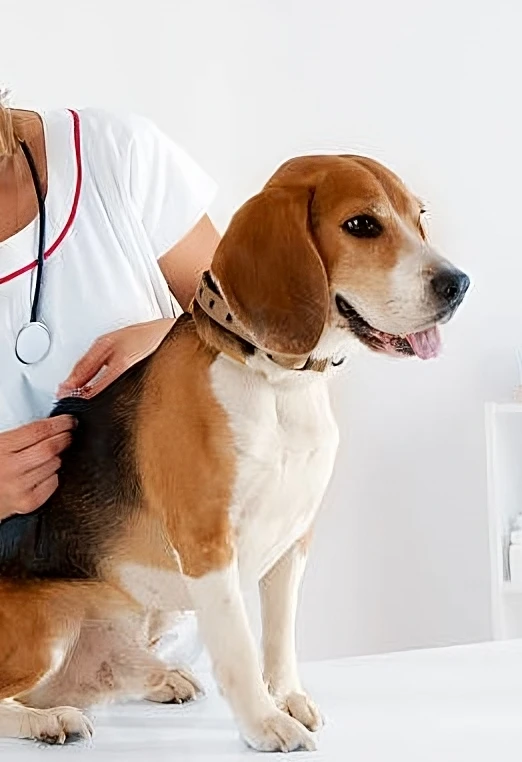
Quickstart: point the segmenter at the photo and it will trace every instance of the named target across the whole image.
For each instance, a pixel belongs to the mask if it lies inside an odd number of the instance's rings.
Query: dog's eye
[[[345,232],[357,238],[377,238],[382,232],[382,227],[376,218],[368,215],[362,215],[351,218],[343,223],[342,227]]]

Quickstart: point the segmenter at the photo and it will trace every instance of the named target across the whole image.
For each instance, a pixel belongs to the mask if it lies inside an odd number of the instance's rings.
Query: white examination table
[[[327,725],[318,737],[318,752],[287,755],[261,755],[264,760],[366,762],[522,762],[522,640],[463,647],[411,652],[310,664],[303,668],[304,681],[327,717]],[[94,713],[96,732],[92,749],[76,745],[61,747],[45,747],[22,741],[0,741],[0,760],[7,762],[43,761],[126,762],[199,762],[248,760],[256,755],[242,745],[227,707],[212,688],[210,695],[196,704],[180,707],[145,704],[120,705],[98,710]]]

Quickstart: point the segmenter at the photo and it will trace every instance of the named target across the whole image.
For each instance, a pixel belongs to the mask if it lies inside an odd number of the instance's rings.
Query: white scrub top
[[[0,432],[48,415],[54,403],[56,388],[98,336],[126,325],[179,314],[179,305],[172,299],[157,260],[190,231],[206,211],[217,190],[212,180],[177,146],[149,121],[139,117],[119,117],[94,108],[79,111],[61,110],[42,114],[48,167],[46,256],[40,301],[40,317],[51,332],[52,344],[47,358],[31,366],[23,365],[15,355],[15,340],[20,329],[29,319],[38,243],[38,220],[0,244]]]

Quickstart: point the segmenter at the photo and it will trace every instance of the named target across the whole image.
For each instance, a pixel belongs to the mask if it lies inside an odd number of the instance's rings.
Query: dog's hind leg
[[[101,603],[98,611],[90,610],[90,616],[82,621],[79,634],[62,667],[41,684],[37,686],[23,698],[29,706],[44,709],[63,703],[81,708],[119,700],[144,699],[164,703],[182,703],[195,699],[201,691],[196,680],[184,669],[171,669],[147,647],[147,630],[144,624],[144,617],[138,612],[125,608],[122,600],[122,609],[118,613],[113,606],[113,615],[110,619]]]
[[[77,709],[70,707],[57,707],[44,710],[38,710],[23,704],[23,697],[36,686],[46,681],[61,665],[69,647],[74,640],[78,624],[78,607],[72,599],[77,592],[74,585],[66,587],[58,583],[14,582],[0,581],[0,738],[33,738],[52,743],[62,743],[71,737],[91,738],[92,730],[91,722]]]

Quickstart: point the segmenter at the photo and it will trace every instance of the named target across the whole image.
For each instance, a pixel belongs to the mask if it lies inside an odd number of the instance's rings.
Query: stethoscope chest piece
[[[48,355],[51,345],[51,336],[46,326],[41,322],[36,321],[27,323],[21,328],[17,336],[15,349],[18,360],[25,364],[33,364],[42,360]]]

